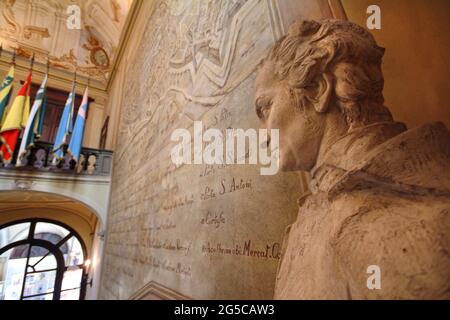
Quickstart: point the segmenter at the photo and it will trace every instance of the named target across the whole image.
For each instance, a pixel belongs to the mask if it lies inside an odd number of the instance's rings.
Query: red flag
[[[29,98],[29,89],[31,81],[31,72],[30,72],[25,82],[19,91],[8,113],[0,131],[0,140],[2,143],[0,150],[0,157],[4,163],[10,163],[21,131],[25,122],[25,125],[29,114],[29,106],[27,102]]]

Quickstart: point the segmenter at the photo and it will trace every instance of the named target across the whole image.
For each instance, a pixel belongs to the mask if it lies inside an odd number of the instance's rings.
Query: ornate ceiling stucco
[[[0,0],[0,40],[5,50],[10,51],[16,50],[18,55],[28,58],[34,53],[37,61],[45,64],[48,56],[52,67],[72,72],[76,70],[80,74],[106,84],[117,52],[122,31],[133,0]],[[67,24],[70,14],[66,9],[72,5],[77,5],[80,9],[81,22],[80,29],[68,29]]]

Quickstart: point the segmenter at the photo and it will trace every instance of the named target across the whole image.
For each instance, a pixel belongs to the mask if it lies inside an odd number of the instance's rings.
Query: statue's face
[[[325,114],[316,112],[312,105],[297,106],[296,101],[302,103],[308,93],[307,91],[297,90],[297,99],[293,95],[287,84],[281,81],[276,80],[273,75],[273,65],[270,61],[265,63],[259,71],[256,81],[256,88],[255,105],[257,114],[261,121],[264,127],[268,129],[269,134],[271,129],[279,129],[280,165],[280,169],[284,171],[299,170],[308,171],[312,169],[316,162],[322,139],[325,125]]]

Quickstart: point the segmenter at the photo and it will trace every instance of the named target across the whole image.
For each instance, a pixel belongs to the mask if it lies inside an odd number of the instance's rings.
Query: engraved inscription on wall
[[[302,188],[298,174],[278,174],[274,176],[260,176],[259,165],[184,165],[177,167],[171,162],[170,151],[174,144],[169,138],[175,128],[186,128],[193,133],[193,121],[202,121],[205,127],[212,127],[224,130],[228,128],[259,128],[254,109],[253,101],[255,73],[257,66],[282,29],[273,21],[279,21],[276,0],[259,0],[171,1],[157,1],[153,13],[143,14],[146,26],[136,54],[127,64],[119,135],[115,157],[113,183],[100,298],[126,299],[150,281],[154,281],[194,299],[213,299],[242,298],[265,299],[273,297],[276,270],[280,258],[283,233],[286,226],[294,220],[297,210],[295,198],[301,196]]]

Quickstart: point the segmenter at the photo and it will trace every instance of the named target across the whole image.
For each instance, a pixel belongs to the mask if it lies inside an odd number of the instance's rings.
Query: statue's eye
[[[272,104],[272,99],[268,98],[270,97],[262,96],[264,97],[259,97],[256,101],[256,112],[259,118],[263,120],[268,118]]]

